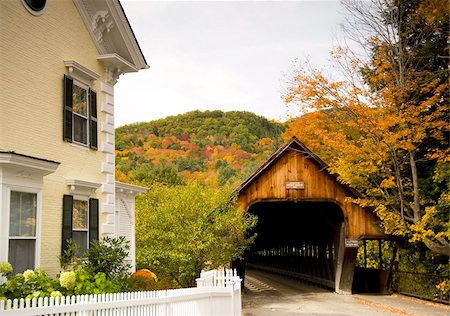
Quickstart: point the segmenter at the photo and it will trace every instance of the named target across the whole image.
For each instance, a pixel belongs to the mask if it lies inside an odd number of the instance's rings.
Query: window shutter
[[[63,116],[63,138],[65,141],[72,142],[72,121],[73,105],[72,107],[73,101],[73,81],[69,76],[64,75],[64,93]]]
[[[99,239],[99,211],[98,209],[99,201],[100,200],[91,198],[90,200],[89,198],[89,244],[94,241]]]
[[[89,126],[90,144],[90,148],[94,149],[98,149],[97,142],[97,99],[96,92],[92,90],[89,90]]]
[[[63,216],[62,237],[62,253],[67,249],[68,245],[67,240],[72,238],[72,225],[73,203],[73,196],[68,195],[64,195],[63,200]]]

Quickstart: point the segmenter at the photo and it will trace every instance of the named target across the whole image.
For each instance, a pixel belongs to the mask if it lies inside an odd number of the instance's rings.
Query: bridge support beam
[[[336,275],[335,282],[335,292],[339,294],[352,294],[352,288],[353,278],[356,262],[358,247],[346,247],[345,238],[345,224],[341,223],[339,228],[336,232],[336,240],[338,244],[335,249],[337,249]]]

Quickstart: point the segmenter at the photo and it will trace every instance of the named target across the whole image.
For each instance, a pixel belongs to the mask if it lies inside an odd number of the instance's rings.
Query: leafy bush
[[[232,261],[241,257],[243,253],[254,240],[253,236],[248,236],[248,230],[255,225],[257,219],[248,213],[237,209],[235,200],[230,200],[230,190],[223,188],[219,190],[193,183],[182,186],[167,186],[154,184],[149,191],[137,198],[136,247],[138,268],[145,268],[149,267],[163,280],[171,283],[172,287],[187,287],[195,285],[195,281],[202,269],[209,269],[227,265]]]
[[[158,280],[155,274],[149,270],[147,269],[140,269],[132,274],[129,278],[128,281],[129,286],[131,291],[143,291],[154,290],[155,288],[155,284]]]
[[[27,298],[51,296],[52,292],[59,290],[60,287],[57,280],[53,279],[40,269],[35,270],[27,270],[23,273],[19,273],[10,278],[8,281],[0,285],[0,297],[12,299],[17,298]]]
[[[128,278],[129,273],[131,266],[126,260],[128,256],[130,246],[128,241],[122,236],[115,238],[106,237],[91,243],[90,247],[83,256],[81,265],[83,269],[90,273],[91,275],[95,275],[100,272],[104,273],[107,279],[118,282],[122,282]]]
[[[51,278],[42,269],[28,270],[23,273],[19,273],[6,280],[6,278],[12,272],[12,268],[10,264],[6,262],[0,262],[0,299],[29,298],[68,295],[94,294],[113,293],[128,290],[128,278],[130,266],[126,261],[128,254],[129,246],[124,237],[114,238],[107,237],[98,241],[92,242],[90,247],[80,259],[76,257],[79,248],[73,240],[68,241],[69,246],[60,258],[61,267],[65,270],[71,270],[61,272],[58,279]]]
[[[76,243],[73,239],[68,239],[67,242],[67,247],[63,252],[63,253],[59,258],[61,268],[65,270],[70,270],[74,265],[78,264],[78,260],[77,255],[80,251],[81,250],[81,246]]]
[[[115,293],[119,292],[123,289],[120,283],[113,280],[107,278],[106,274],[102,272],[99,272],[94,275],[83,269],[81,269],[76,271],[62,272],[59,279],[59,283],[61,287],[61,293],[64,295],[75,295],[92,294]]]

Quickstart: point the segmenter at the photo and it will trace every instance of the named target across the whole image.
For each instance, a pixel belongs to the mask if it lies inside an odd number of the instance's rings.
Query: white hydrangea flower
[[[8,262],[4,261],[0,261],[0,274],[6,275],[7,274],[11,273],[13,270],[12,265]]]
[[[29,282],[35,279],[36,277],[36,275],[35,271],[29,269],[23,272],[23,274],[24,278],[26,282]]]
[[[62,297],[63,296],[61,292],[59,291],[52,291],[50,295],[50,296],[54,298],[58,297]]]
[[[71,271],[66,271],[68,272],[62,272],[60,275],[59,281],[61,286],[69,290],[74,288],[76,284],[76,276],[75,272]]]

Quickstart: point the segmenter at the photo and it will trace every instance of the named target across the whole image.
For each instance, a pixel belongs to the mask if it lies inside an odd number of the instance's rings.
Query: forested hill
[[[226,183],[242,180],[258,167],[263,162],[282,144],[281,135],[285,128],[281,124],[273,122],[249,112],[234,111],[230,112],[214,111],[194,111],[183,114],[149,122],[137,123],[123,126],[116,129],[116,180],[125,182],[142,181],[150,182],[154,181],[172,184],[180,184],[190,180],[197,180],[210,185],[222,185]]]

